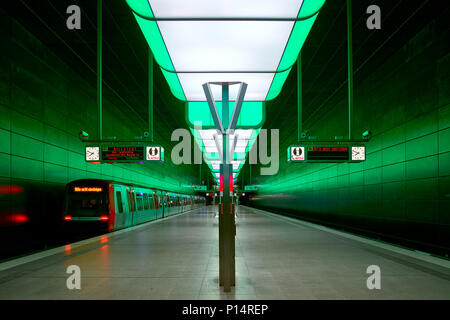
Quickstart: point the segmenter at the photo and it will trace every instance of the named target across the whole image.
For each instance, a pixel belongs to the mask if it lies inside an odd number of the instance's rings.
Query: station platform
[[[237,207],[236,264],[236,284],[231,293],[224,293],[218,284],[218,229],[217,206],[208,206],[176,216],[49,250],[0,264],[0,299],[228,299],[450,299],[450,265],[449,261],[325,228],[315,225],[242,206]],[[79,266],[81,273],[81,289],[69,290],[65,284],[70,275],[65,272],[70,264]],[[366,269],[372,265],[379,266],[381,273],[381,289],[368,289],[366,283],[369,276]]]

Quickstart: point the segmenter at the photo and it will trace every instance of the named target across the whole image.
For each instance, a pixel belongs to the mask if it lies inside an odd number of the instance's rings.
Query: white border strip
[[[67,244],[62,246],[47,250],[8,261],[0,263],[0,271],[2,271],[15,267],[44,258],[60,253],[65,252],[67,245],[71,245],[71,250],[89,244],[100,241],[102,237],[106,236],[110,239],[121,234],[145,227],[152,224],[162,222],[197,209],[199,208],[195,208],[183,212],[159,219],[154,220],[130,227],[109,233],[103,234],[102,235],[72,243]]]
[[[442,258],[437,257],[426,254],[420,253],[416,251],[402,248],[392,245],[365,238],[336,230],[334,229],[319,225],[301,220],[271,213],[263,210],[250,207],[246,206],[242,206],[251,210],[258,211],[265,215],[284,220],[289,223],[297,225],[299,224],[308,227],[313,228],[330,233],[367,244],[384,249],[413,258],[437,265],[446,268],[450,268],[450,262]]]

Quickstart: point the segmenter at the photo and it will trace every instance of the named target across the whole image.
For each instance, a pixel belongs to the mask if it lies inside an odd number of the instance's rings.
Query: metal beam
[[[206,83],[202,85],[211,113],[215,126],[218,131],[223,134],[225,133],[224,126],[223,126],[219,115],[215,103],[209,83]]]
[[[248,85],[246,83],[242,82],[239,89],[232,116],[229,128],[229,132],[231,133],[235,130],[240,113],[242,105]]]
[[[97,99],[98,117],[99,125],[98,130],[98,134],[99,140],[102,140],[102,134],[103,130],[102,123],[103,118],[102,97],[102,0],[97,0]]]
[[[139,140],[128,140],[110,139],[103,139],[101,140],[81,140],[82,142],[87,143],[128,143],[147,144],[149,144],[149,142],[150,141],[141,139]]]
[[[302,126],[302,74],[302,61],[301,52],[300,52],[298,57],[297,64],[297,93],[298,113],[298,140],[301,140]]]
[[[222,128],[228,129],[229,125],[229,88],[230,84],[228,83],[222,83],[222,122],[223,126]],[[223,132],[225,138],[226,134],[225,129]],[[224,143],[224,147],[225,149],[225,145]]]
[[[148,48],[148,111],[149,133],[149,140],[152,141],[154,137],[153,132],[153,106],[154,102],[153,95],[153,55],[150,48]]]
[[[217,134],[214,134],[213,137],[214,140],[218,151],[221,162],[224,162],[223,153],[223,152],[220,147],[219,140],[218,141],[219,137]]]
[[[347,31],[348,53],[348,137],[350,141],[352,138],[352,129],[353,107],[354,102],[353,87],[353,65],[352,42],[352,4],[351,0],[347,0],[346,7],[347,5]]]
[[[313,140],[301,139],[297,141],[300,142],[315,144],[325,142],[331,142],[339,144],[340,143],[365,143],[369,141],[371,139],[369,138],[367,139],[351,139],[333,140],[322,140],[316,139],[318,140]]]
[[[236,135],[235,133],[233,141],[231,142],[230,153],[231,155],[234,154],[234,151],[237,143],[238,137],[237,133]],[[230,161],[232,160],[234,159],[230,159]]]

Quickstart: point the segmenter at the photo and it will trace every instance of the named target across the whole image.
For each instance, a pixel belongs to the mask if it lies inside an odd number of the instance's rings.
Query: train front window
[[[103,214],[108,211],[106,197],[105,193],[73,193],[69,194],[67,207],[67,211],[69,215],[76,216],[97,216],[95,215]]]

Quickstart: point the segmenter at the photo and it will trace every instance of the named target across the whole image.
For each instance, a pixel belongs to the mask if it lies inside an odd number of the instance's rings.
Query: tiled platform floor
[[[245,207],[239,207],[236,243],[236,286],[231,293],[225,293],[218,285],[218,221],[214,214],[218,207],[209,206],[166,220],[146,225],[141,228],[116,235],[106,235],[97,241],[74,249],[68,245],[63,252],[0,272],[0,299],[450,299],[450,269],[337,235],[270,216]],[[69,290],[66,286],[66,268],[70,265],[78,265],[81,270],[81,290]],[[381,270],[381,290],[368,290],[366,284],[367,277],[366,270],[369,265],[378,265]]]

